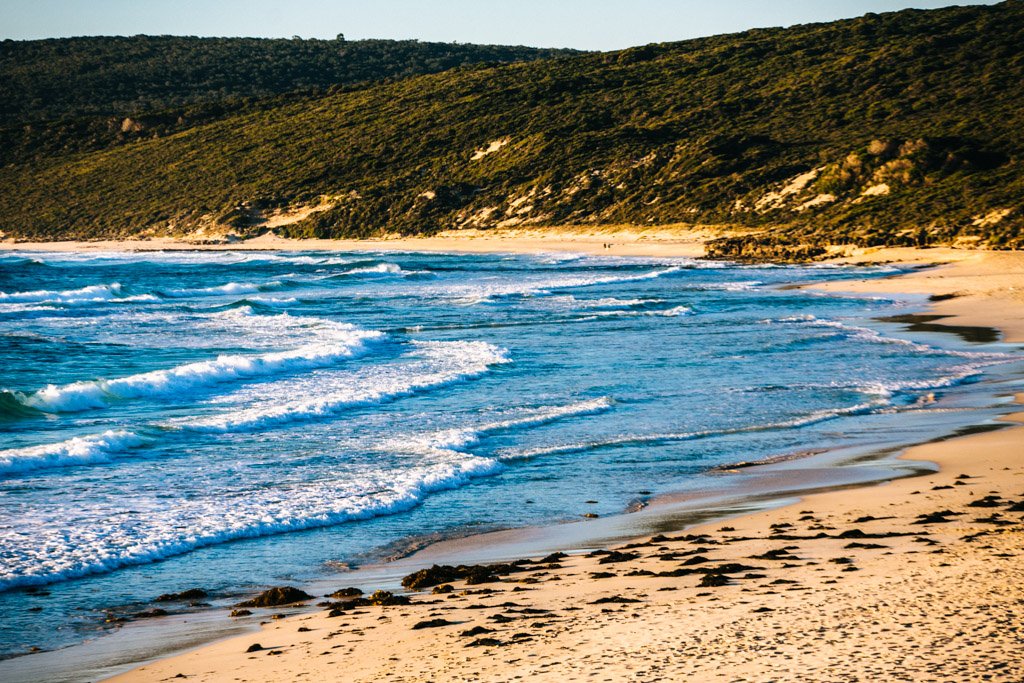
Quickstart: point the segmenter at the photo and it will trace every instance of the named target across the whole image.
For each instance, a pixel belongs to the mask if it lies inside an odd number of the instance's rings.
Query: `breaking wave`
[[[142,520],[87,526],[75,526],[64,532],[52,525],[44,525],[30,538],[19,538],[5,549],[10,561],[0,567],[0,590],[107,572],[123,567],[150,563],[205,547],[245,538],[253,538],[329,526],[407,511],[419,505],[430,494],[463,486],[475,478],[494,475],[507,467],[497,459],[473,455],[465,450],[486,435],[500,431],[545,424],[563,418],[600,412],[613,406],[611,399],[601,398],[567,405],[536,408],[521,416],[472,428],[441,431],[424,441],[428,448],[420,465],[410,468],[384,469],[292,487],[286,497],[273,490],[255,490],[229,501],[218,498],[179,501],[176,505],[154,509]]]
[[[116,299],[121,295],[122,286],[118,283],[91,285],[77,289],[67,290],[41,290],[17,292],[0,292],[0,303],[69,304],[95,303],[109,301]]]
[[[46,412],[73,412],[105,407],[113,400],[162,397],[184,395],[194,390],[224,383],[329,366],[342,360],[356,357],[369,352],[369,343],[380,340],[385,336],[381,332],[365,330],[350,325],[334,324],[331,339],[307,344],[291,350],[249,356],[241,355],[222,355],[212,360],[193,362],[166,369],[142,373],[119,378],[77,382],[61,386],[51,385],[27,395],[16,395],[19,401],[25,405]]]
[[[593,399],[560,406],[546,406],[527,411],[525,415],[472,427],[442,430],[423,437],[414,438],[393,444],[396,449],[407,448],[411,445],[415,450],[435,453],[442,452],[455,452],[464,453],[490,434],[516,429],[543,425],[566,418],[595,414],[610,410],[616,404],[610,396]]]
[[[553,277],[537,279],[525,282],[501,282],[489,284],[465,285],[423,289],[426,294],[455,300],[459,303],[465,305],[493,302],[512,297],[543,296],[555,291],[596,286],[650,280],[679,272],[683,269],[677,265],[657,270],[636,274],[586,275]]]
[[[115,455],[144,445],[147,441],[137,434],[124,430],[108,430],[99,435],[76,437],[57,443],[0,451],[0,475],[10,475],[43,469],[110,462]]]
[[[315,386],[285,390],[285,395],[306,394],[303,398],[282,401],[264,406],[235,409],[210,416],[176,420],[167,426],[196,432],[219,433],[260,430],[271,426],[328,417],[340,411],[359,406],[378,404],[420,392],[468,380],[485,374],[492,366],[512,362],[506,351],[488,343],[482,342],[411,342],[415,349],[408,357],[417,364],[402,367],[399,372],[388,374],[378,369],[339,378],[333,383],[328,380],[318,379]],[[220,402],[247,403],[246,397],[226,396]]]
[[[262,284],[230,282],[223,285],[200,288],[185,288],[160,291],[160,295],[169,298],[193,298],[256,293],[270,290],[282,285],[278,280]]]

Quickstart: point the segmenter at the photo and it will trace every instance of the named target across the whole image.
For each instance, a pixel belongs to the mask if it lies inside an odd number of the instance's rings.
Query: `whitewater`
[[[569,255],[167,251],[140,253],[0,253],[0,609],[0,657],[20,653],[29,644],[51,648],[76,642],[103,630],[105,613],[149,604],[155,595],[199,585],[223,599],[265,585],[321,579],[342,567],[373,561],[411,539],[579,520],[582,513],[620,515],[638,500],[714,486],[715,467],[816,449],[882,446],[920,440],[926,425],[968,425],[992,405],[984,381],[1020,359],[1004,345],[967,343],[950,334],[913,334],[884,318],[922,306],[921,300],[825,296],[782,285],[891,275],[893,268],[760,267],[675,258],[621,258]],[[40,613],[22,610],[25,601],[48,600]]]

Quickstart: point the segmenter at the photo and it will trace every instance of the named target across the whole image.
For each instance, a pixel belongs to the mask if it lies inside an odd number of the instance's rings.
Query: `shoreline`
[[[252,239],[211,243],[174,238],[119,240],[39,242],[0,241],[0,251],[84,251],[103,252],[174,251],[314,251],[474,253],[567,253],[635,257],[700,258],[706,255],[705,242],[724,233],[691,226],[580,226],[576,227],[446,231],[430,237],[389,236],[371,239],[284,239],[268,233]],[[861,265],[889,263],[921,269],[884,278],[817,285],[817,289],[834,293],[914,294],[931,297],[926,314],[942,315],[942,324],[998,328],[1007,343],[1024,342],[1024,252],[994,251],[949,248],[876,247],[850,249],[847,254],[823,262],[833,264]]]
[[[259,631],[249,631],[148,663],[108,680],[115,681],[158,681],[182,674],[198,680],[291,680],[301,672],[316,680],[373,681],[388,677],[505,680],[515,675],[544,680],[570,680],[594,656],[605,655],[600,671],[618,681],[633,675],[645,656],[663,656],[667,666],[680,640],[713,638],[714,648],[703,645],[667,677],[710,676],[712,671],[752,677],[793,664],[785,649],[811,619],[847,635],[875,622],[871,607],[885,609],[881,628],[856,635],[856,645],[841,658],[857,667],[858,657],[874,658],[881,674],[908,655],[906,636],[895,627],[926,626],[925,639],[912,641],[915,651],[966,627],[983,628],[994,615],[1008,634],[973,650],[956,671],[943,659],[943,675],[975,675],[977,663],[1008,665],[1002,677],[996,669],[990,679],[1011,681],[1023,660],[1020,635],[1013,626],[1024,567],[1012,561],[1024,535],[1019,516],[994,511],[996,521],[1018,518],[1013,528],[977,524],[987,510],[969,508],[999,490],[1000,508],[1021,503],[1024,468],[1016,452],[1024,439],[1024,411],[1003,416],[1005,428],[909,447],[898,458],[905,463],[937,463],[940,469],[899,478],[795,493],[765,509],[717,511],[712,522],[675,524],[656,535],[637,535],[631,543],[609,545],[612,555],[572,554],[553,565],[539,565],[495,583],[470,585],[454,580],[452,594],[417,593],[411,606],[356,608],[332,618],[323,610],[297,612],[281,620],[263,621]],[[743,574],[727,576],[728,583],[717,587],[700,573],[675,578],[639,574],[687,568],[688,561],[710,557],[709,561],[744,564]],[[974,612],[971,624],[945,622],[944,613],[966,608],[951,598],[973,598],[960,592],[968,580],[986,601],[966,601]],[[816,658],[810,669],[788,669],[796,675],[822,675],[818,680],[842,680],[843,668],[827,669]],[[777,639],[763,645],[734,637],[737,624]],[[417,553],[393,568],[425,567],[438,556]],[[999,534],[984,548],[966,545],[961,534]],[[942,526],[915,527],[921,516],[949,510]],[[440,618],[451,623],[437,628],[444,641],[432,641],[433,629],[413,629],[416,624]],[[835,642],[810,635],[798,648],[806,654]],[[847,621],[833,623],[820,612],[838,607]],[[952,579],[953,592],[935,590],[939,578]],[[566,657],[566,649],[588,653],[580,662]],[[639,547],[646,551],[620,564],[615,554],[631,555]],[[263,619],[290,608],[259,609]],[[873,589],[884,594],[870,605],[864,602]],[[909,564],[923,564],[910,576],[903,575]],[[608,651],[593,644],[618,639]],[[804,611],[803,594],[795,591],[808,591],[810,611]],[[829,572],[819,578],[800,565]],[[493,630],[462,637],[476,626]],[[786,624],[781,639],[772,621]],[[950,577],[941,576],[950,565],[958,570]],[[264,649],[253,653],[245,652],[255,642]],[[737,650],[757,653],[739,660]],[[597,637],[606,630],[616,638]]]
[[[873,250],[842,262],[898,261],[903,264],[926,265],[942,260],[954,261],[955,265],[918,271],[891,278],[859,282],[848,281],[823,288],[835,292],[864,292],[957,295],[928,305],[929,312],[948,317],[938,320],[939,324],[981,325],[985,323],[1003,330],[1004,340],[1010,344],[1024,339],[1024,301],[1017,292],[1024,291],[1024,263],[1019,254],[1000,254],[992,252],[965,252],[954,250]],[[484,669],[480,655],[486,653],[504,655],[507,648],[514,650],[516,657],[535,656],[541,658],[551,655],[571,634],[561,633],[562,640],[533,635],[530,640],[519,639],[498,645],[484,643],[470,652],[461,648],[463,644],[457,636],[452,644],[446,641],[441,653],[435,653],[435,659],[443,659],[450,668],[443,671],[429,668],[433,665],[423,649],[438,645],[430,637],[442,631],[449,640],[460,627],[455,626],[421,629],[411,632],[409,620],[400,611],[422,616],[443,609],[435,606],[426,606],[433,599],[429,596],[415,600],[424,607],[368,607],[362,615],[357,611],[342,621],[358,617],[356,626],[349,625],[355,640],[348,640],[361,642],[364,652],[353,651],[344,658],[330,657],[336,666],[341,661],[346,674],[357,676],[354,680],[379,680],[385,670],[391,673],[402,671],[407,677],[422,672],[437,676],[480,674]],[[245,671],[257,680],[289,680],[297,672],[304,672],[313,677],[331,678],[330,669],[317,668],[326,663],[317,661],[323,657],[310,656],[306,662],[298,656],[301,649],[296,624],[315,624],[314,632],[339,627],[337,623],[329,623],[322,612],[302,614],[264,626],[265,638],[282,636],[287,631],[290,644],[272,648],[268,645],[268,651],[281,650],[282,655],[268,656],[265,651],[249,656],[233,645],[247,639],[260,640],[248,632],[243,635],[203,645],[199,649],[147,664],[113,680],[159,680],[186,671],[189,678],[196,676],[198,680],[215,680],[230,670]],[[681,239],[678,234],[652,231],[662,236],[657,239],[642,239],[649,236],[631,232],[628,240],[619,233],[585,232],[585,238],[567,239],[564,232],[554,238],[544,239],[525,238],[521,235],[506,239],[491,236],[483,237],[471,246],[464,242],[459,249],[453,249],[452,240],[460,237],[417,238],[359,243],[363,251],[393,250],[426,251],[480,251],[529,252],[567,251],[622,256],[671,256],[698,257],[704,252],[699,239]],[[835,501],[835,506],[849,505],[851,496],[844,490],[851,487],[865,494],[864,498],[879,497],[878,490],[898,490],[906,494],[904,482],[912,482],[953,476],[942,444],[961,444],[973,439],[976,444],[1010,436],[1011,444],[1024,444],[1024,427],[1010,427],[1003,429],[954,439],[936,444],[925,444],[907,449],[899,458],[938,462],[942,468],[938,473],[893,480],[891,475],[857,483],[837,484],[843,490],[818,493],[808,493],[814,486],[778,491],[772,497],[776,502],[765,509],[737,509],[733,502],[733,514],[723,515],[735,518],[733,523],[765,531],[772,523],[784,523],[778,520],[791,518],[795,499],[817,507],[817,500]],[[563,600],[568,598],[563,588],[572,584],[573,594],[602,595],[610,590],[635,591],[647,578],[625,578],[621,576],[605,579],[587,579],[581,573],[572,571],[590,567],[600,558],[585,558],[574,556],[564,562],[564,570],[552,570],[562,583],[558,586],[548,585],[549,579],[538,579],[541,584],[526,584],[531,587],[516,594],[515,600]],[[457,557],[473,561],[467,546],[482,543],[493,546],[496,535],[488,533],[486,541],[479,536],[434,543],[389,566],[391,576],[400,570],[422,567],[433,559]],[[662,612],[682,609],[680,596],[685,596],[690,610],[697,595],[692,590],[676,585],[659,587],[657,596],[659,600],[671,593],[672,601],[650,605],[655,623],[665,616]],[[398,661],[371,661],[372,642],[379,637],[400,645],[395,651]],[[618,515],[593,522],[605,524],[612,520],[627,520],[624,524],[636,532],[637,520],[646,516],[655,516],[658,511],[672,504],[660,502],[648,509],[631,515]],[[582,611],[602,624],[601,631],[617,632],[621,625],[615,618],[603,616],[608,613],[581,607]],[[562,675],[579,670],[571,666],[567,669],[551,666],[529,670],[532,676],[557,678],[556,671]],[[765,473],[780,463],[744,468],[741,477],[759,479],[762,484]],[[309,250],[328,248],[336,251],[352,249],[348,244],[330,241],[330,247],[315,246],[303,241],[295,244],[294,249]],[[522,673],[521,667],[501,665],[489,672],[498,680]],[[539,533],[548,533],[551,548],[555,550],[571,549],[565,535],[550,538],[550,526]],[[649,537],[652,533],[627,535],[621,533],[608,535],[609,542],[622,543],[628,538]],[[601,668],[609,675],[630,676],[628,671],[607,663]],[[712,532],[707,523],[693,527],[686,526],[688,533]],[[200,248],[235,250],[240,248],[235,244],[207,245]],[[642,614],[629,617],[633,626],[650,622]],[[0,249],[30,250],[25,244],[6,243]],[[721,657],[714,666],[727,668],[737,663]],[[513,551],[518,547],[514,541],[505,556],[506,560],[522,555]],[[629,611],[633,603],[605,603],[621,609]],[[193,245],[179,245],[170,247],[150,245],[150,248],[177,248],[194,249]],[[281,246],[251,245],[248,249],[277,249]],[[484,584],[484,588],[508,588],[509,584]],[[382,609],[390,623],[377,624]],[[110,250],[125,250],[124,243],[114,243]],[[612,240],[613,249],[605,249],[601,240]],[[677,514],[674,523],[679,531],[684,523]],[[522,535],[524,529],[496,534]],[[702,507],[689,511],[695,514],[698,509],[707,510],[709,501],[705,500]],[[589,536],[593,538],[595,524],[583,522],[590,527]],[[474,614],[456,609],[456,614],[461,617]],[[1005,490],[1002,495],[1015,496],[1019,491]],[[1018,467],[1018,488],[1024,487]],[[646,566],[647,558],[637,558],[638,564]],[[330,639],[342,639],[342,633],[336,632]],[[805,463],[821,456],[811,456],[799,462]],[[708,615],[703,613],[693,613],[697,620]],[[53,244],[47,244],[39,250],[52,250]],[[467,627],[480,621],[466,619]],[[366,636],[370,629],[377,629],[372,636]],[[722,510],[718,510],[716,519],[722,519]],[[674,578],[672,582],[678,584],[685,579]],[[746,675],[756,674],[756,670],[746,670]],[[468,601],[486,600],[475,596]],[[824,470],[825,474],[835,474],[834,470]],[[257,669],[249,671],[250,665],[258,665]],[[34,659],[41,655],[33,655],[23,659]],[[203,671],[212,673],[213,677],[203,675]],[[564,532],[569,525],[559,525]],[[933,447],[938,448],[937,455],[933,455]],[[832,486],[818,488],[837,488],[834,481]],[[780,497],[790,502],[777,502]],[[1017,422],[1024,413],[1017,413]],[[653,599],[646,593],[644,600]],[[304,642],[311,637],[301,636]],[[888,505],[899,505],[889,500]],[[587,649],[581,644],[579,651]],[[919,452],[929,457],[921,458]],[[711,618],[710,623],[720,623]],[[689,671],[690,676],[698,670]]]
[[[657,497],[641,510],[606,516],[593,520],[562,521],[545,525],[452,535],[444,538],[412,539],[409,548],[383,560],[376,560],[347,573],[296,585],[313,596],[325,596],[342,585],[362,587],[367,593],[379,589],[402,593],[401,578],[432,564],[488,565],[559,552],[579,554],[603,547],[612,547],[666,530],[714,524],[794,504],[801,497],[823,492],[849,490],[915,476],[934,471],[928,462],[900,459],[900,447],[871,455],[871,448],[851,448],[796,456],[760,464],[737,463],[738,469],[719,467],[705,474],[725,483],[709,492],[669,493]],[[228,619],[229,607],[217,606],[198,612],[171,615],[163,619],[132,621],[121,628],[67,648],[26,655],[0,661],[0,673],[13,681],[117,680],[137,668],[198,651],[228,639],[256,634],[272,614],[286,614],[289,620],[313,615],[320,610],[302,606],[286,606],[260,611],[253,618]],[[871,466],[836,465],[837,461],[861,461],[872,457]],[[82,671],[90,675],[68,676],[69,670]],[[74,654],[74,664],[68,668],[68,656]]]

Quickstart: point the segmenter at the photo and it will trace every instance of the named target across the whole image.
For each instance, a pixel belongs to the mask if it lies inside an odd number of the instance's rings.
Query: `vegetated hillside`
[[[995,247],[1020,247],[1024,220],[1024,1],[1012,0],[999,5],[883,14],[827,24],[775,29],[497,67],[467,67],[348,92],[338,92],[230,117],[164,137],[95,152],[43,158],[0,169],[0,228],[12,235],[54,238],[185,232],[223,226],[245,235],[270,227],[290,236],[364,236],[384,231],[419,233],[448,228],[601,223],[657,224],[683,222],[764,228],[753,237],[718,241],[712,252],[731,256],[814,257],[830,244],[982,244]],[[288,223],[277,212],[305,207]]]
[[[96,37],[0,42],[0,165],[29,161],[37,157],[96,150],[141,139],[159,137],[231,115],[269,108],[310,96],[478,63],[495,64],[577,54],[573,51],[522,47],[383,40],[345,41],[341,35],[335,40],[176,37],[170,36]]]
[[[471,63],[523,61],[575,52],[524,47],[383,40],[345,41],[341,35],[335,40],[300,39],[210,38],[142,35],[130,37],[96,37],[0,42],[0,126],[87,116],[130,116],[148,112],[236,98],[259,97],[438,72]]]

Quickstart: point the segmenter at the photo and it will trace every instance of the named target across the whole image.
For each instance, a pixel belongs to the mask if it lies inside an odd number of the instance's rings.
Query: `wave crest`
[[[347,382],[335,390],[325,389],[318,396],[289,401],[267,407],[243,408],[207,417],[182,419],[168,425],[175,428],[207,433],[221,433],[257,430],[276,425],[328,417],[340,411],[361,405],[372,405],[481,376],[495,365],[512,362],[506,351],[486,342],[439,342],[411,342],[416,349],[411,355],[424,363],[420,372],[408,372],[397,378],[382,379],[375,383]]]
[[[109,301],[120,296],[122,287],[118,282],[109,284],[91,285],[77,289],[67,290],[41,290],[17,292],[0,292],[0,303],[37,303],[71,304],[92,303]]]
[[[200,288],[185,288],[159,291],[160,295],[167,298],[188,298],[221,296],[256,293],[273,289],[281,285],[280,281],[272,281],[263,284],[236,282],[230,282],[223,285]]]
[[[234,355],[222,355],[212,360],[194,362],[166,369],[142,373],[120,378],[77,382],[61,386],[51,385],[19,399],[24,405],[46,412],[73,412],[105,407],[111,400],[162,397],[174,395],[223,383],[250,379],[271,375],[330,366],[341,360],[357,357],[369,352],[369,343],[381,340],[385,334],[337,323],[332,326],[331,339],[303,345],[295,349],[252,356]]]
[[[116,454],[142,446],[147,442],[140,435],[124,430],[107,430],[101,434],[82,437],[76,437],[57,443],[0,451],[0,475],[20,474],[29,471],[78,465],[110,462]]]

